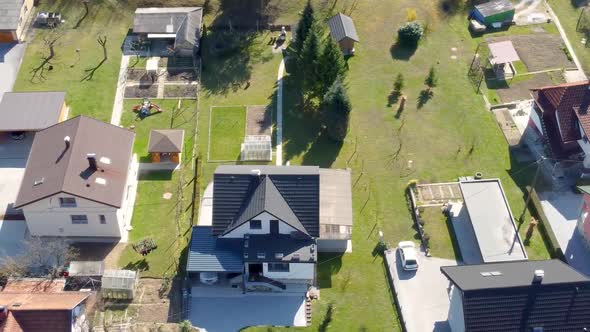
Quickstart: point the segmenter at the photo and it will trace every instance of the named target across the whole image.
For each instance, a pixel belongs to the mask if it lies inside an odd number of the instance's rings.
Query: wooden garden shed
[[[184,138],[184,130],[174,129],[152,129],[149,136],[148,151],[149,154],[153,163],[168,162],[180,164]]]
[[[340,12],[328,21],[328,24],[332,38],[339,44],[340,48],[345,55],[351,55],[355,52],[354,46],[356,42],[359,42],[359,38],[354,25],[352,18],[341,13]]]

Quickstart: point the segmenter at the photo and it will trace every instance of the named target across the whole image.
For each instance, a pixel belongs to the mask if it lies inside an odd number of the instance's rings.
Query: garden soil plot
[[[172,85],[168,85],[168,84],[164,86],[164,98],[181,98],[196,99],[198,91],[198,84]]]
[[[124,98],[157,98],[157,92],[158,86],[157,84],[149,85],[145,85],[127,85],[125,88]]]
[[[462,200],[462,195],[458,183],[442,183],[438,184],[420,184],[416,186],[416,190],[418,205],[439,205],[446,202],[451,201],[455,201]]]
[[[541,73],[539,74],[523,77],[521,81],[512,82],[508,82],[509,86],[501,87],[497,88],[496,91],[503,103],[508,103],[514,101],[532,99],[530,89],[557,84],[551,78],[548,73]],[[562,75],[557,72],[551,74],[555,76]]]
[[[541,71],[550,69],[569,68],[575,67],[574,63],[568,59],[563,50],[564,45],[560,35],[556,35],[543,32],[523,35],[515,35],[484,38],[488,43],[511,40],[519,56],[526,66],[529,72]]]
[[[167,69],[166,82],[176,82],[191,83],[197,80],[197,75],[196,71],[192,68],[185,67],[179,68],[169,67]]]
[[[151,80],[151,79],[148,75],[146,70],[142,69],[129,68],[127,72],[127,76],[126,76],[128,81],[135,81],[133,82],[146,81]]]
[[[272,110],[264,106],[247,106],[247,114],[246,135],[272,135]]]

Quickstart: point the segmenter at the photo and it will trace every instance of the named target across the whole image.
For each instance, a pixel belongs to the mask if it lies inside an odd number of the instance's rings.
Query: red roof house
[[[533,89],[532,92],[535,102],[535,110],[542,121],[543,125],[543,132],[546,139],[549,144],[552,157],[557,158],[565,158],[573,154],[584,152],[590,155],[590,145],[588,145],[588,136],[590,136],[590,84],[587,80],[582,82],[570,83]],[[584,150],[588,147],[588,153]]]

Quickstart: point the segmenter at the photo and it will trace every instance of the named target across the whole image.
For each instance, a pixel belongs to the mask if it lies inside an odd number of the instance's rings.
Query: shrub
[[[410,46],[416,46],[421,38],[424,32],[423,28],[421,24],[415,21],[409,22],[405,24],[398,29],[398,42],[403,45]]]
[[[417,16],[416,9],[414,8],[408,8],[406,17],[408,22],[416,21],[417,20]]]

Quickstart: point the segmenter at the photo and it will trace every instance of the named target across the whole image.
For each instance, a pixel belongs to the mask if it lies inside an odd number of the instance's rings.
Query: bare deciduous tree
[[[23,254],[13,257],[7,257],[0,260],[0,276],[9,277],[30,277],[51,275],[53,277],[57,277],[59,273],[68,262],[77,258],[78,254],[77,250],[70,245],[65,239],[49,239],[34,237],[25,242],[23,250]]]

